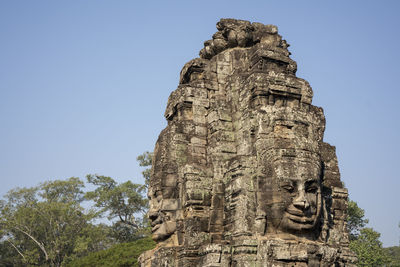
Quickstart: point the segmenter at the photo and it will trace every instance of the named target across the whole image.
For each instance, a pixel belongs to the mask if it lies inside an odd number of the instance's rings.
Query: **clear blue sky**
[[[309,81],[314,91],[314,104],[324,108],[327,121],[325,140],[336,146],[342,178],[349,190],[351,198],[364,208],[373,228],[380,232],[385,246],[398,245],[400,236],[398,225],[400,218],[399,140],[400,124],[399,112],[400,42],[400,1],[205,1],[89,1],[34,1],[2,0],[0,6],[0,196],[15,187],[29,187],[50,179],[62,179],[74,176],[83,178],[86,174],[95,173],[114,177],[118,181],[142,182],[136,156],[147,150],[152,151],[159,132],[166,126],[163,115],[169,93],[177,87],[180,69],[187,61],[196,57],[203,44],[216,31],[215,24],[220,18],[229,17],[277,25],[280,33],[291,45],[290,50],[298,64],[298,76]]]

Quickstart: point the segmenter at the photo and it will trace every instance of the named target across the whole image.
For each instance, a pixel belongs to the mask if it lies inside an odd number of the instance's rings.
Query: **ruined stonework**
[[[325,119],[322,108],[311,105],[313,92],[308,82],[296,76],[297,64],[289,57],[288,44],[278,33],[276,26],[231,19],[221,19],[212,40],[206,41],[199,57],[189,62],[182,69],[178,88],[170,94],[165,114],[169,124],[161,133],[155,146],[149,193],[153,237],[158,243],[156,248],[141,255],[140,266],[354,266],[355,258],[348,248],[349,241],[346,226],[347,191],[341,182],[335,148],[324,141]]]

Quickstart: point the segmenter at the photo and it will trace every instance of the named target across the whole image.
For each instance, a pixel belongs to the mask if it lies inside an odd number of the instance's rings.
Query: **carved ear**
[[[322,197],[321,196],[322,201],[321,206],[322,204],[321,213],[322,213],[321,220],[321,230],[320,234],[319,239],[324,242],[327,242],[329,235],[330,223],[331,219],[329,216],[328,204],[324,196],[321,191]]]
[[[266,212],[261,211],[257,211],[258,214],[256,215],[255,220],[254,228],[255,232],[261,235],[265,235],[266,234],[267,224],[267,217],[265,213]]]
[[[193,60],[192,60],[185,64],[185,65],[182,69],[180,75],[180,84],[187,84],[199,78],[204,71],[205,66],[206,68],[206,63],[204,59],[201,59],[197,58]]]

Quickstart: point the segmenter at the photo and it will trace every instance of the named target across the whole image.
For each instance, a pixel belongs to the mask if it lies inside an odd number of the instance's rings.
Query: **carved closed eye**
[[[313,185],[313,186],[308,187],[306,190],[307,193],[316,193],[318,191],[318,187]]]
[[[290,185],[283,185],[282,188],[290,193],[292,193],[294,191],[294,187]]]

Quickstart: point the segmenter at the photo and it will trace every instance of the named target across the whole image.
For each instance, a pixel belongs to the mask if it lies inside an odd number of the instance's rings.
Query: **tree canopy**
[[[150,174],[152,163],[153,152],[149,152],[147,151],[137,157],[137,161],[138,161],[140,166],[145,168],[142,172],[145,182],[145,186],[148,187],[150,178]]]
[[[391,261],[388,255],[382,247],[381,241],[379,241],[380,233],[376,232],[371,228],[362,228],[359,234],[356,239],[350,242],[350,249],[354,251],[357,255],[358,259],[358,266],[363,267],[374,267],[383,266],[390,263]]]
[[[355,201],[349,200],[348,203],[347,226],[350,238],[350,240],[354,240],[357,239],[361,229],[366,226],[369,220],[365,218],[364,217],[365,213],[364,210],[359,207]]]
[[[112,266],[117,267],[121,266],[125,267],[130,266],[139,266],[138,258],[143,252],[154,248],[156,244],[150,237],[146,237],[132,242],[126,243],[117,244],[108,249],[92,253],[90,255],[80,258],[74,260],[67,265],[67,267],[105,267]]]
[[[104,215],[113,223],[112,228],[113,237],[122,242],[133,241],[146,235],[144,218],[148,208],[148,201],[145,195],[146,189],[144,185],[136,184],[129,181],[119,184],[115,180],[110,177],[95,175],[87,175],[87,181],[97,187],[94,191],[87,192],[85,195],[88,200],[93,200],[99,214]]]
[[[398,266],[389,264],[396,264],[396,260],[389,255],[386,250],[382,247],[382,243],[379,239],[381,234],[377,232],[374,229],[365,227],[368,222],[368,219],[364,218],[365,214],[364,210],[359,207],[355,201],[349,200],[348,203],[348,208],[347,227],[349,232],[350,242],[349,248],[356,253],[358,260],[357,266],[363,267],[388,266]]]
[[[98,175],[87,175],[87,182],[95,186],[95,190],[87,192],[84,181],[74,177],[64,180],[55,180],[42,183],[37,186],[28,188],[18,188],[10,190],[0,201],[0,266],[63,266],[75,259],[82,257],[94,252],[106,249],[113,245],[146,237],[149,233],[149,227],[145,216],[148,208],[145,185],[135,184],[129,181],[118,183],[110,177]],[[142,167],[151,166],[151,152],[145,152],[137,158]],[[143,172],[145,180],[149,178],[150,171],[147,167]],[[108,218],[108,223],[98,223],[102,217]]]
[[[73,177],[66,180],[59,180],[43,183],[36,187],[28,188],[19,188],[11,190],[2,201],[0,209],[1,215],[0,223],[2,239],[12,247],[12,252],[8,249],[6,253],[20,255],[12,260],[12,265],[24,265],[59,266],[70,258],[82,256],[89,252],[105,248],[103,225],[95,225],[91,223],[98,215],[92,210],[85,210],[81,205],[83,198],[83,189],[84,184],[80,179]]]

